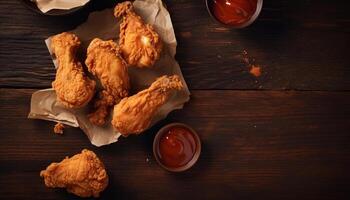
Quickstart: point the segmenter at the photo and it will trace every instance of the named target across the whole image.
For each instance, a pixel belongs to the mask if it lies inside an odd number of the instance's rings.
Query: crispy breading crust
[[[94,94],[95,90],[95,82],[87,77],[84,73],[83,68],[80,62],[76,61],[75,56],[77,50],[80,45],[78,37],[71,33],[64,32],[60,34],[56,35],[51,38],[51,48],[53,53],[56,57],[59,65],[56,73],[56,77],[52,84],[53,89],[56,91],[57,99],[59,101],[65,106],[69,108],[79,108],[84,106],[90,101]]]
[[[70,158],[67,157],[59,163],[53,163],[49,165],[46,169],[40,172],[40,176],[44,178],[45,184],[47,187],[56,188],[66,188],[68,192],[69,192],[81,197],[98,197],[100,193],[107,187],[108,183],[108,176],[103,164],[99,159],[94,152],[84,149],[81,153],[75,155]]]
[[[65,127],[64,126],[62,123],[57,123],[54,127],[54,133],[60,135],[62,135]]]
[[[119,104],[115,105],[114,110],[112,122],[111,122],[114,128],[125,136],[132,134],[138,134],[142,132],[147,129],[150,125],[152,121],[154,116],[157,112],[161,106],[165,104],[173,90],[179,90],[183,89],[183,85],[180,79],[176,74],[172,76],[163,76],[157,79],[149,88],[142,91],[132,96],[122,99]]]
[[[120,25],[119,44],[124,58],[129,65],[136,66],[142,68],[147,67],[149,68],[153,66],[155,62],[159,59],[162,49],[162,42],[158,34],[151,25],[145,24],[141,17],[136,14],[133,9],[132,3],[128,1],[117,4],[114,10],[114,15],[118,18],[123,17],[122,21]]]
[[[111,106],[115,105],[119,100],[127,96],[130,87],[128,74],[127,65],[123,58],[120,55],[120,53],[116,43],[115,44],[112,40],[106,41],[96,38],[90,43],[90,44],[87,50],[87,57],[85,63],[89,71],[100,80],[103,90],[99,94],[99,98],[94,102],[95,111],[89,115],[89,119],[93,124],[98,125],[104,125]]]

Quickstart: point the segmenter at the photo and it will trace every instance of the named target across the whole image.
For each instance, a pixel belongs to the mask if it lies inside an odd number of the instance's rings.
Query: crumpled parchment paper
[[[163,75],[171,75],[176,74],[180,76],[185,87],[184,90],[175,92],[166,104],[162,106],[156,116],[154,117],[152,125],[160,120],[165,118],[171,111],[182,108],[185,102],[189,100],[190,93],[181,72],[180,67],[174,57],[175,56],[177,43],[169,13],[163,5],[162,0],[137,0],[133,3],[137,13],[142,16],[146,23],[152,24],[164,42],[163,52],[160,58],[152,69],[141,69],[133,67],[129,67],[129,73],[133,94],[150,86],[155,79]],[[121,134],[114,130],[108,121],[104,127],[96,126],[90,123],[86,115],[91,112],[92,107],[91,103],[86,107],[79,109],[68,109],[62,106],[56,99],[56,95],[54,89],[44,89],[36,92],[32,95],[31,104],[31,108],[28,118],[40,119],[58,122],[75,127],[80,127],[85,133],[93,145],[98,146],[106,145],[117,141]],[[80,39],[82,43],[81,47],[78,53],[78,57],[83,64],[86,56],[86,50],[91,40],[97,37],[105,40],[110,39],[117,41],[119,36],[119,23],[113,15],[113,9],[106,9],[106,10],[94,12],[90,14],[86,22],[82,24],[75,29],[70,31],[76,34]],[[50,37],[45,41],[51,55],[50,44]],[[59,67],[54,58],[53,60],[55,67]]]
[[[30,0],[36,3],[38,7],[41,12],[45,13],[53,9],[58,9],[67,10],[78,7],[82,6],[89,2],[91,0]]]

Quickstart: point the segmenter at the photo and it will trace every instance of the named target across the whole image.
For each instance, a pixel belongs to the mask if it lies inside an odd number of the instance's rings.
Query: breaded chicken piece
[[[53,163],[49,165],[46,169],[40,172],[40,176],[44,178],[45,184],[47,187],[56,188],[66,188],[68,192],[69,192],[81,197],[98,197],[100,193],[107,187],[108,183],[108,176],[104,167],[103,163],[97,157],[94,152],[84,149],[81,153],[74,156],[70,158],[67,157],[59,163]]]
[[[78,48],[80,44],[78,37],[71,33],[64,32],[60,34],[56,35],[51,38],[51,48],[53,53],[56,57],[58,62],[58,68],[56,73],[56,77],[52,84],[53,89],[56,91],[57,99],[60,102],[65,106],[69,108],[79,108],[84,106],[90,101],[94,94],[95,90],[95,82],[87,77],[84,73],[81,63],[77,61],[75,57]]]
[[[114,15],[118,18],[123,17],[120,27],[119,44],[124,58],[130,66],[136,66],[142,68],[147,67],[151,67],[154,65],[155,61],[159,59],[162,48],[162,42],[159,36],[151,25],[145,23],[141,18],[141,17],[134,12],[132,4],[129,0],[121,3],[117,4],[114,10]]]
[[[120,55],[120,53],[116,43],[115,44],[112,40],[106,41],[96,38],[90,43],[90,44],[87,50],[87,57],[85,63],[89,71],[100,80],[103,90],[99,94],[99,99],[94,103],[95,111],[89,115],[90,122],[96,125],[100,126],[105,124],[106,118],[110,110],[111,106],[115,105],[118,102],[123,98],[128,96],[128,92],[130,87],[127,66],[127,64]]]
[[[114,107],[113,119],[111,123],[115,129],[123,135],[126,136],[130,134],[138,134],[142,132],[147,129],[150,125],[155,115],[158,111],[160,107],[166,103],[170,96],[172,91],[177,90],[183,89],[183,85],[180,79],[176,74],[172,76],[163,76],[157,79],[149,88],[142,91],[132,96],[122,99],[121,102]]]

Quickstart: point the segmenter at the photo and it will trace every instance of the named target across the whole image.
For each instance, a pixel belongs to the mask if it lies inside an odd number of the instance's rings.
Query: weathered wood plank
[[[350,140],[349,136],[350,110],[350,92],[298,92],[244,91],[193,91],[191,100],[184,108],[171,114],[167,119],[144,134],[136,137],[123,138],[115,144],[100,148],[93,147],[83,133],[79,129],[68,128],[63,136],[52,134],[53,123],[44,121],[26,119],[29,110],[30,96],[34,90],[17,89],[0,89],[0,130],[1,134],[0,147],[0,196],[5,199],[35,199],[39,196],[46,199],[74,199],[74,197],[61,190],[51,190],[46,188],[39,176],[39,171],[53,161],[59,161],[67,155],[71,155],[85,148],[93,149],[104,162],[110,176],[110,184],[102,199],[118,198],[123,199],[231,199],[235,198],[246,199],[341,199],[349,195]],[[171,174],[162,170],[156,163],[152,155],[152,143],[154,135],[161,126],[172,121],[185,122],[199,132],[203,145],[203,150],[199,161],[191,171],[179,174]]]
[[[225,28],[211,20],[206,10],[204,1],[165,1],[171,14],[179,45],[177,56],[185,77],[191,89],[269,89],[324,90],[350,90],[350,70],[348,62],[348,47],[350,43],[350,16],[347,9],[350,5],[349,1],[341,0],[331,4],[327,1],[285,1],[277,0],[265,1],[263,10],[259,19],[255,24],[245,30],[236,30]],[[85,21],[89,11],[112,6],[115,1],[95,1],[86,9],[75,15],[67,17],[47,17],[36,14],[27,9],[17,1],[3,1],[0,5],[0,24],[1,28],[0,37],[0,87],[49,87],[54,77],[54,69],[43,40],[53,34],[71,29]],[[242,60],[241,55],[244,50],[261,65],[263,73],[258,79],[249,73],[249,69]]]

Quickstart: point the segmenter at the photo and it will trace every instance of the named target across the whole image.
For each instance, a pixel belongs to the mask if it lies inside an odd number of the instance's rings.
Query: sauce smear
[[[257,8],[257,0],[213,0],[213,7],[212,9],[215,16],[218,20],[225,24],[230,25],[240,25],[245,23],[251,19],[251,18],[254,14]]]
[[[193,157],[195,153],[197,144],[194,136],[192,132],[186,128],[182,127],[175,127],[170,128],[166,133],[164,133],[160,139],[157,153],[159,158],[163,165],[170,167],[181,167],[186,165]]]

